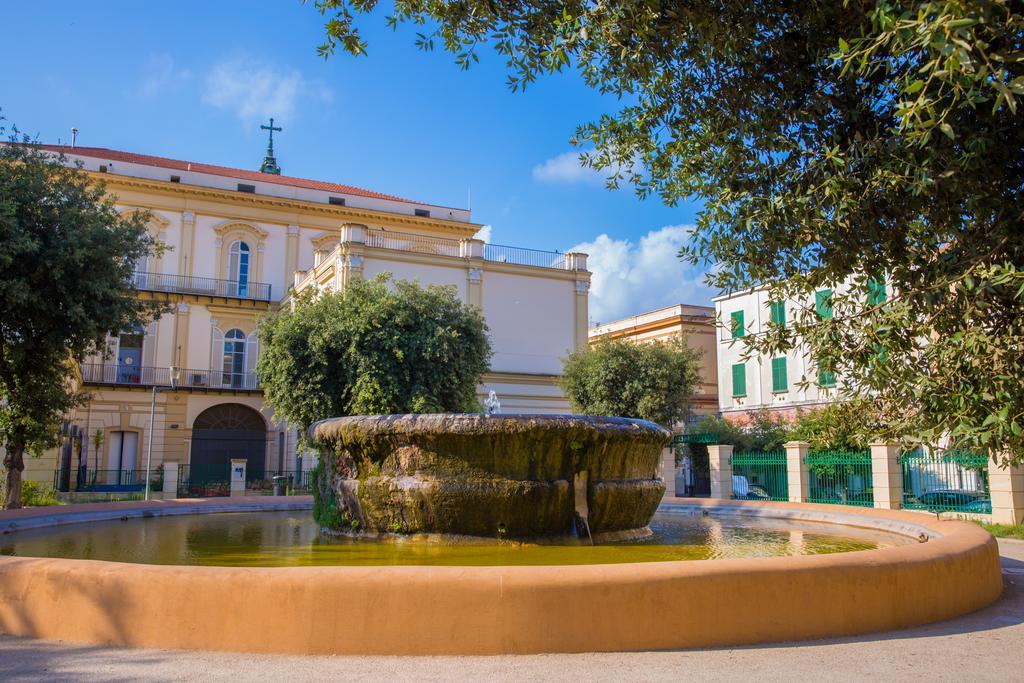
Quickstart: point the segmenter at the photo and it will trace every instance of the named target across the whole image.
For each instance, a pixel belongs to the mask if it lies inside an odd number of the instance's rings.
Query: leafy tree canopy
[[[814,449],[866,449],[879,433],[879,420],[877,412],[871,404],[862,401],[852,400],[835,402],[819,408],[798,411],[796,418],[791,420],[767,410],[756,411],[742,422],[714,416],[703,419],[694,429],[694,433],[714,434],[718,437],[717,443],[733,445],[736,451],[780,451],[787,441],[805,441]]]
[[[384,273],[371,280],[356,280],[340,292],[299,298],[293,310],[283,310],[260,321],[259,335],[262,348],[257,368],[267,402],[274,408],[275,414],[299,428],[302,439],[311,423],[331,417],[361,414],[388,414],[479,410],[475,392],[482,376],[489,368],[491,348],[481,311],[457,300],[454,286],[420,288],[415,282],[393,281]]]
[[[699,351],[689,348],[684,336],[677,336],[670,341],[638,344],[622,340],[603,340],[586,349],[570,354],[564,363],[562,385],[574,411],[584,414],[638,417],[671,428],[687,415],[693,391],[699,380]]]
[[[0,433],[3,439],[6,479],[4,503],[7,508],[21,507],[21,479],[25,451],[38,452],[57,443],[61,418],[83,398],[75,389],[77,366],[87,352],[102,344],[107,334],[150,319],[157,309],[135,297],[130,283],[135,261],[158,249],[146,229],[149,216],[143,213],[119,214],[102,185],[94,183],[79,169],[67,166],[64,158],[46,154],[14,131],[9,143],[0,144],[0,368]]]
[[[1024,6],[1017,0],[850,0],[810,3],[770,0],[676,3],[624,0],[614,2],[471,0],[451,3],[426,0],[395,0],[389,23],[423,25],[418,44],[427,50],[439,43],[467,68],[487,43],[507,60],[510,86],[521,88],[545,73],[575,67],[590,86],[620,99],[620,111],[580,126],[574,139],[584,149],[583,162],[608,172],[610,186],[630,181],[641,196],[658,195],[669,205],[690,197],[704,206],[684,257],[697,264],[715,264],[709,282],[727,292],[765,284],[775,297],[793,299],[799,308],[784,329],[746,341],[758,350],[782,350],[802,334],[826,369],[840,373],[849,392],[877,397],[883,407],[885,433],[934,441],[947,434],[1020,460],[1024,455],[1024,393],[1018,390],[1024,366],[1024,234],[1022,229],[1024,52]],[[340,48],[357,55],[368,49],[355,25],[359,14],[374,10],[377,0],[315,0],[328,19],[323,55]],[[852,288],[835,294],[833,320],[821,325],[814,311],[814,292],[843,282]],[[889,282],[891,295],[885,304],[867,305],[874,277]]]

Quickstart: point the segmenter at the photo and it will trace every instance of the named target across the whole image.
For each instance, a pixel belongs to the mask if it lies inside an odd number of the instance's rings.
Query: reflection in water
[[[577,544],[571,539],[525,543],[480,539],[453,539],[441,537],[390,537],[382,539],[337,538],[321,535],[308,512],[269,512],[265,513],[231,513],[91,523],[11,534],[0,539],[0,554],[11,555],[105,560],[144,563],[219,566],[445,565],[546,565],[639,562],[834,553],[870,549],[906,543],[910,540],[896,535],[826,524],[797,523],[767,519],[751,520],[725,516],[710,517],[676,513],[658,513],[651,523],[652,535],[646,539],[590,546]]]

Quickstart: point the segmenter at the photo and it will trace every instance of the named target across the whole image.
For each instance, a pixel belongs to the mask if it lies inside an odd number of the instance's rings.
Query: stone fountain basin
[[[671,434],[652,422],[628,418],[555,415],[414,414],[332,418],[312,425],[308,433],[320,452],[326,475],[320,483],[321,498],[332,497],[342,519],[338,531],[460,534],[482,536],[536,537],[573,534],[577,515],[587,520],[591,535],[635,533],[646,528],[664,493],[664,483],[658,475],[661,453]]]

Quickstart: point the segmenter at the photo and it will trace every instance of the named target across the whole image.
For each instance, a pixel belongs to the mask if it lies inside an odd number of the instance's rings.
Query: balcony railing
[[[143,272],[135,272],[132,279],[133,286],[137,289],[146,291],[178,293],[262,301],[271,301],[271,287],[269,283],[250,282],[244,283],[237,281],[199,277]]]
[[[462,255],[462,248],[459,240],[393,232],[375,229],[366,229],[366,246],[375,248],[458,257]]]
[[[146,387],[171,385],[170,368],[135,366],[120,364],[82,364],[83,383],[105,385]],[[262,390],[255,372],[244,372],[238,373],[208,370],[181,369],[176,386],[182,389],[218,389],[242,391],[258,391]]]
[[[565,254],[532,249],[491,244],[485,244],[483,252],[485,260],[497,262],[550,268],[563,269],[567,268]]]

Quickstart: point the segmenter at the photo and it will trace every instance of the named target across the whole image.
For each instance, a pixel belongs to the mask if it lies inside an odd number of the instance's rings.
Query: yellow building
[[[692,418],[716,414],[718,410],[718,381],[716,355],[717,348],[716,339],[715,312],[714,307],[678,304],[592,327],[588,331],[590,343],[605,339],[624,339],[638,343],[668,339],[685,334],[689,347],[701,350],[700,372],[701,382],[695,392],[692,405]]]
[[[230,458],[246,458],[249,477],[307,470],[311,464],[296,448],[296,432],[277,421],[264,401],[255,368],[260,346],[255,330],[260,317],[288,300],[293,288],[340,289],[348,279],[390,270],[399,279],[417,279],[424,284],[455,284],[463,300],[483,308],[496,354],[479,392],[497,391],[505,412],[566,412],[569,407],[557,384],[561,357],[585,344],[589,279],[585,256],[488,245],[472,238],[482,226],[471,221],[468,210],[432,205],[340,184],[282,176],[271,154],[264,173],[97,148],[43,146],[82,166],[93,179],[102,180],[121,211],[148,210],[152,235],[169,247],[162,255],[137,265],[134,284],[141,296],[170,303],[171,311],[144,327],[109,336],[106,349],[82,364],[82,380],[92,399],[68,417],[68,433],[74,435],[56,455],[27,459],[25,477],[73,489],[83,481],[93,490],[139,490],[151,441],[153,468],[166,463],[227,468]]]

